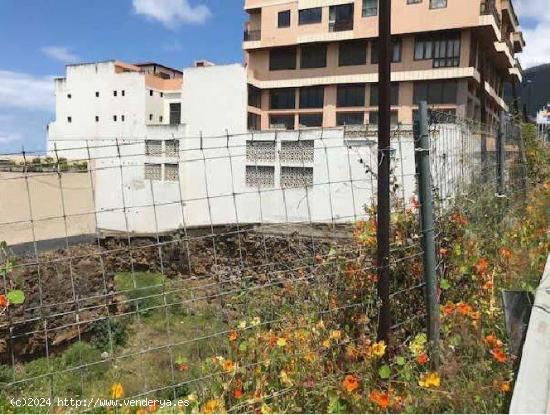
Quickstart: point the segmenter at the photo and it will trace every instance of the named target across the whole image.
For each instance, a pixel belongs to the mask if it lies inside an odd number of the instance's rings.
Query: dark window
[[[179,125],[181,122],[181,103],[170,103],[170,124],[173,125]]]
[[[261,119],[260,115],[252,113],[248,113],[247,122],[248,126],[248,130],[260,130],[261,128]]]
[[[296,47],[285,47],[283,48],[275,48],[270,50],[270,61],[269,66],[270,70],[279,70],[296,69]]]
[[[159,122],[162,123],[163,121],[163,116],[161,116],[163,115],[159,116]]]
[[[295,88],[282,88],[280,89],[274,89],[270,90],[270,109],[295,109]]]
[[[67,119],[68,123],[72,123],[72,117],[68,116],[70,117],[67,117]]]
[[[362,15],[363,17],[376,16],[378,13],[378,0],[363,0],[362,9]]]
[[[368,42],[364,40],[360,40],[356,41],[349,41],[339,42],[339,66],[360,65],[366,64]]]
[[[121,93],[121,94],[124,98],[125,94],[125,90],[122,90]]]
[[[121,117],[121,121],[124,122],[125,120],[125,115],[122,115]]]
[[[447,0],[430,0],[430,9],[445,8],[447,7]]]
[[[391,55],[392,63],[401,62],[401,50],[402,44],[401,39],[392,39],[392,48]],[[378,41],[374,40],[371,44],[371,64],[379,64],[379,52]]]
[[[431,124],[454,123],[456,123],[456,109],[437,109],[436,113],[432,112],[431,109],[428,109],[428,117]],[[415,122],[419,120],[419,110],[413,110],[413,121]]]
[[[152,96],[153,96],[153,90],[149,90],[149,95]]]
[[[117,97],[117,91],[115,91],[117,90],[113,91],[113,96],[116,97]]]
[[[320,23],[322,20],[322,10],[321,6],[316,8],[311,8],[307,9],[299,10],[299,24],[302,25],[316,23]]]
[[[149,116],[149,120],[152,121],[153,119],[153,114],[150,114]]]
[[[164,93],[162,92],[160,92],[160,96],[161,98],[164,97]]]
[[[407,4],[418,4],[422,2],[422,0],[407,0]]]
[[[299,123],[301,127],[321,127],[323,122],[323,114],[321,113],[316,113],[314,114],[300,114],[299,117]]]
[[[415,49],[414,60],[427,60],[432,59],[433,55],[433,39],[423,36],[417,36],[415,40]]]
[[[329,31],[334,32],[340,31],[353,30],[354,20],[353,22],[354,8],[354,3],[339,5],[335,6],[331,6],[329,10]]]
[[[433,54],[433,68],[446,67],[458,67],[460,64],[460,34],[457,33],[445,38],[434,41]]]
[[[96,90],[95,95],[97,98],[100,96],[100,93],[97,91]]]
[[[114,115],[113,117],[113,121],[116,122],[117,120],[117,115]]]
[[[399,105],[399,82],[395,83],[391,83],[390,105],[396,106]],[[377,106],[379,103],[379,89],[378,84],[370,84],[370,106]]]
[[[294,130],[294,115],[270,115],[269,120],[270,125],[270,129],[279,129]]]
[[[261,108],[261,90],[258,88],[254,86],[249,84],[248,87],[248,105],[258,108]]]
[[[365,84],[350,84],[348,85],[338,85],[337,90],[337,107],[354,107],[365,106]]]
[[[300,88],[300,97],[299,102],[300,108],[323,108],[324,104],[324,86],[314,86],[312,87],[306,87]]]
[[[341,112],[336,115],[336,122],[338,126],[347,125],[363,125],[365,116],[363,112]]]
[[[369,120],[369,124],[378,125],[379,121],[378,111],[371,111],[373,112],[369,112],[368,116]],[[397,125],[398,123],[398,111],[391,111],[390,114],[390,125]]]
[[[280,28],[289,27],[291,23],[291,19],[290,10],[285,10],[287,11],[282,11],[278,13],[278,27]]]
[[[422,101],[427,101],[428,104],[455,104],[457,100],[457,82],[454,80],[447,80],[443,81],[423,81],[414,83],[413,102],[417,105]]]
[[[95,122],[99,122],[99,116],[95,116]]]
[[[301,48],[301,68],[321,68],[326,67],[327,48],[326,44],[314,44],[310,45],[303,45]]]
[[[70,95],[69,93],[67,96],[68,99],[71,99],[72,97],[71,93]]]

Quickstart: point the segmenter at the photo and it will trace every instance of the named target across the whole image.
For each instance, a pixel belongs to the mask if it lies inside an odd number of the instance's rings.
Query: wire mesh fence
[[[341,128],[202,137],[155,136],[142,139],[82,139],[56,142],[47,160],[25,150],[0,173],[2,200],[0,239],[7,242],[2,251],[0,334],[0,400],[6,409],[17,399],[30,412],[47,412],[57,407],[71,407],[85,413],[127,406],[137,410],[163,405],[180,410],[255,412],[284,395],[292,397],[298,406],[280,409],[316,412],[307,395],[321,384],[312,374],[321,371],[323,382],[343,378],[350,369],[345,364],[363,354],[374,355],[387,346],[375,342],[379,304],[376,293],[376,191],[377,161],[376,130],[363,125]],[[497,132],[475,123],[432,111],[430,127],[432,176],[436,215],[440,278],[444,278],[445,224],[457,202],[479,198],[490,188],[492,202],[525,190],[525,169],[518,128],[508,119],[500,129],[506,159],[496,157]],[[392,341],[389,348],[398,349],[425,327],[426,311],[417,192],[414,127],[401,125],[392,129],[391,193],[392,199],[391,261]],[[496,191],[499,179],[506,183],[502,195]],[[487,140],[487,154],[482,154],[481,140]]]

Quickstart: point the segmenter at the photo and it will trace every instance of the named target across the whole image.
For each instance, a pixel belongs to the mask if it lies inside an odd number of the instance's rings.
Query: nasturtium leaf
[[[334,397],[330,399],[329,404],[327,410],[327,412],[333,414],[344,413],[348,412],[347,407],[345,401],[340,400],[338,397]]]
[[[451,287],[449,281],[445,279],[442,279],[440,283],[440,286],[442,290],[447,290]]]
[[[381,379],[389,379],[391,374],[391,370],[389,366],[388,365],[384,365],[379,368],[378,372]]]
[[[247,342],[244,341],[239,344],[239,351],[244,352],[247,350],[248,346]]]
[[[404,357],[402,356],[398,356],[396,359],[396,361],[397,365],[401,366],[405,365],[406,362]]]
[[[14,290],[9,292],[8,292],[6,296],[10,303],[15,305],[19,305],[24,303],[25,299],[25,295],[23,291],[19,290]]]

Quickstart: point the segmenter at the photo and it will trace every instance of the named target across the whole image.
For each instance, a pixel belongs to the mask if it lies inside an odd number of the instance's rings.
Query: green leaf
[[[25,295],[23,291],[19,290],[14,290],[9,292],[8,292],[6,296],[10,303],[15,305],[19,305],[24,303],[25,299]]]
[[[389,366],[388,365],[384,365],[379,368],[378,372],[381,379],[389,379],[391,374],[391,370]]]
[[[178,365],[187,364],[187,359],[185,357],[179,356],[178,356],[175,361],[176,364]]]
[[[451,286],[448,280],[444,279],[442,279],[440,283],[440,288],[443,290],[448,290]]]
[[[398,356],[396,359],[396,361],[397,365],[401,366],[405,365],[406,362],[404,357],[402,356]]]
[[[239,351],[244,352],[247,350],[248,346],[247,342],[245,341],[244,341],[239,344]]]
[[[347,413],[347,407],[346,402],[341,400],[337,397],[334,397],[330,399],[327,410],[328,413]]]

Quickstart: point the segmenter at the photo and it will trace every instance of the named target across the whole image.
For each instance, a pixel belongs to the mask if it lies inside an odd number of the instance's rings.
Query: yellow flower
[[[437,372],[429,372],[427,373],[422,375],[418,383],[421,387],[428,388],[439,388],[440,386],[440,378]]]
[[[279,377],[280,377],[282,383],[287,386],[293,386],[293,382],[292,381],[285,370],[282,370],[280,373]]]
[[[329,348],[331,347],[331,340],[329,339],[327,339],[323,341],[322,344],[323,347],[328,349]]]
[[[422,333],[423,334],[418,334],[411,342],[409,346],[410,351],[412,352],[415,357],[417,357],[425,353],[425,347],[427,342],[427,338],[426,334]]]
[[[386,345],[384,341],[379,341],[381,342],[374,343],[372,346],[371,351],[374,356],[379,357],[379,358],[384,356],[386,348]]]
[[[247,324],[246,321],[242,320],[244,321],[239,322],[239,323],[238,327],[242,329],[246,328]]]
[[[285,338],[281,337],[280,336],[277,340],[277,345],[280,347],[285,347],[287,344],[287,342]]]
[[[206,402],[202,409],[202,412],[207,414],[220,413],[222,410],[222,406],[220,401],[218,400],[213,399]]]
[[[266,404],[264,403],[262,403],[261,408],[261,413],[264,414],[271,414],[272,412],[271,408]]]
[[[333,330],[331,333],[330,337],[333,339],[337,340],[341,339],[342,335],[342,332],[339,330]]]
[[[239,336],[239,333],[235,330],[230,330],[228,334],[228,337],[231,342],[232,340],[232,342],[237,340]]]
[[[228,359],[223,362],[223,368],[225,372],[233,372],[235,369],[235,363],[231,360]]]
[[[123,387],[120,383],[116,383],[111,386],[111,393],[112,399],[119,399],[124,395],[124,391]]]
[[[258,317],[256,317],[252,319],[251,324],[251,325],[256,326],[260,324],[261,322],[260,318]]]
[[[305,357],[304,355],[305,360],[311,363],[315,361],[316,359],[316,354],[314,352],[310,351],[311,352],[306,353]]]

